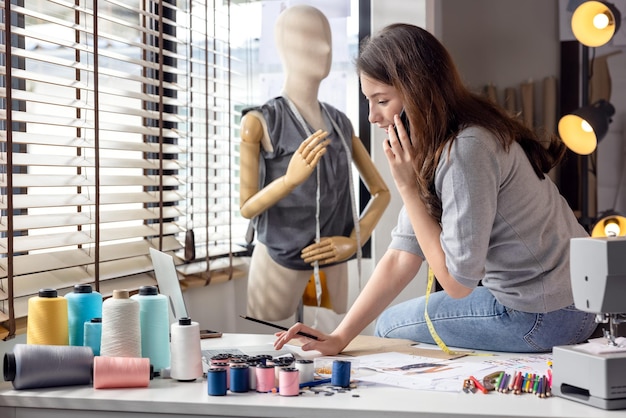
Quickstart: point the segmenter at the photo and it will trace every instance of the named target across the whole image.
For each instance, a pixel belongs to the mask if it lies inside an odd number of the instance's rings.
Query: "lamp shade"
[[[599,141],[606,135],[611,118],[615,112],[615,108],[608,102],[604,100],[600,100],[593,104],[580,108],[570,114],[566,115],[559,120],[558,127],[559,135],[568,148],[574,152],[581,155],[587,155],[593,152],[596,148]]]
[[[621,16],[619,10],[611,3],[600,1],[586,1],[576,8],[572,16],[571,24],[574,35],[578,41],[584,45],[591,47],[597,47],[608,43],[619,28],[621,20]]]
[[[591,237],[607,237],[626,236],[626,217],[623,216],[616,212],[609,212],[602,217],[594,226],[591,233]]]

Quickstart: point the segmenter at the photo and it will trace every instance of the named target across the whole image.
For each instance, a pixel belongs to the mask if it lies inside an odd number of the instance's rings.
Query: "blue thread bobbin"
[[[241,393],[249,391],[249,384],[250,382],[249,375],[250,372],[248,364],[232,364],[230,367],[230,391],[236,393]]]
[[[331,384],[335,386],[348,387],[350,383],[350,376],[351,362],[342,360],[334,360],[332,366]]]
[[[227,387],[226,382],[227,372],[226,368],[210,368],[207,372],[207,385],[208,395],[213,396],[223,396],[227,394]]]

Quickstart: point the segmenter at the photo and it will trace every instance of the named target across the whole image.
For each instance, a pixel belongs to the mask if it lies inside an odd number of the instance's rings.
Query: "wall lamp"
[[[572,16],[571,24],[574,35],[579,42],[590,47],[597,47],[608,43],[619,28],[621,21],[621,16],[619,11],[612,3],[601,1],[586,1],[576,8]]]
[[[575,153],[581,155],[581,213],[580,222],[588,230],[591,223],[588,213],[589,197],[589,166],[588,155],[594,152],[600,140],[606,135],[611,118],[615,112],[615,108],[607,100],[600,100],[592,104],[589,103],[589,49],[601,46],[609,42],[619,28],[621,21],[621,15],[618,9],[611,3],[603,1],[585,1],[576,8],[572,16],[571,25],[572,31],[577,40],[582,46],[582,53],[580,73],[581,83],[580,108],[560,119],[558,125],[558,131],[561,138],[567,147]]]
[[[574,152],[581,155],[587,155],[592,153],[596,148],[601,139],[606,135],[611,119],[615,112],[614,106],[605,100],[600,100],[590,106],[584,106],[569,114],[561,118],[558,124],[559,135],[568,148]]]
[[[591,233],[591,237],[609,237],[626,236],[626,217],[616,212],[606,212],[603,216],[594,226]]]

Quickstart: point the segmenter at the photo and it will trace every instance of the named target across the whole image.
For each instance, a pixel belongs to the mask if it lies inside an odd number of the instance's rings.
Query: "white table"
[[[359,387],[354,391],[327,396],[310,392],[294,397],[287,397],[276,394],[251,392],[243,393],[229,393],[225,396],[208,396],[206,379],[200,379],[193,382],[179,382],[171,379],[157,378],[151,381],[148,388],[124,389],[94,389],[90,386],[61,387],[30,390],[14,390],[9,382],[0,383],[0,418],[68,418],[81,417],[106,418],[155,417],[159,418],[226,417],[254,417],[343,418],[356,417],[360,418],[431,417],[543,417],[576,418],[625,417],[626,411],[607,411],[557,397],[542,399],[532,395],[506,395],[492,392],[486,395],[480,393],[472,394],[413,390],[381,385]],[[273,341],[273,335],[225,334],[222,338],[203,340],[203,348],[239,347],[263,344]]]

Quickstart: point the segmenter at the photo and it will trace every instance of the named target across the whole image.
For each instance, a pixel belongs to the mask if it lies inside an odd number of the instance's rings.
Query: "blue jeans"
[[[507,352],[550,352],[555,345],[569,345],[584,342],[590,337],[596,328],[595,315],[578,310],[573,305],[554,312],[544,313],[529,313],[513,310],[499,303],[486,287],[477,287],[470,295],[461,299],[453,299],[442,291],[431,293],[428,303],[428,314],[436,332],[447,346],[470,349]],[[430,344],[435,343],[429,331],[424,316],[425,296],[391,306],[379,316],[376,325],[376,336],[407,339]]]

